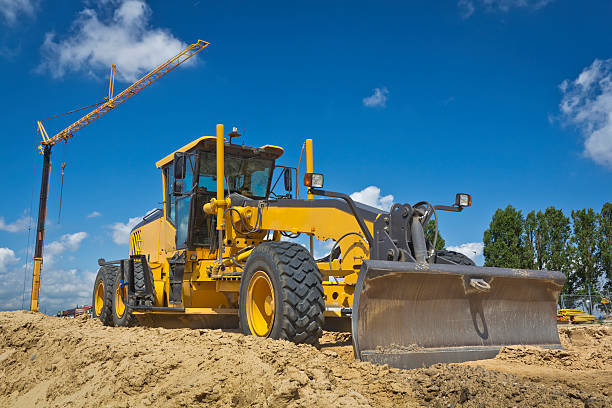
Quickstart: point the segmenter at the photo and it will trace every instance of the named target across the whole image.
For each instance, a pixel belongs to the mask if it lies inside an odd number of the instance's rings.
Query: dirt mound
[[[609,349],[612,345],[612,327],[599,325],[590,325],[588,326],[560,327],[559,330],[559,334],[562,345],[566,348],[578,348],[598,346],[603,346]]]
[[[578,370],[590,369],[601,370],[612,370],[612,328],[603,326],[585,326],[572,328],[559,328],[559,334],[564,350],[552,349],[546,349],[538,347],[524,346],[511,346],[502,348],[497,359],[525,364]]]
[[[533,406],[568,407],[577,405],[612,406],[612,400],[601,392],[586,392],[577,387],[561,383],[550,386],[510,373],[502,373],[465,365],[437,365],[429,369],[399,370],[357,361],[349,361],[346,352],[351,347],[348,334],[324,333],[321,348],[253,337],[217,330],[204,330],[144,328],[106,328],[96,320],[54,318],[27,312],[1,312],[0,317],[0,406],[82,407],[87,406],[139,407],[146,406],[318,407],[322,406],[349,407],[481,406]]]
[[[580,406],[599,407],[610,406],[611,400],[598,395],[593,395],[576,390],[571,390],[561,385],[547,385],[527,382],[512,374],[490,371],[478,366],[450,365],[439,364],[426,369],[414,370],[414,392],[416,397],[426,402],[429,406],[450,407],[456,406],[469,407],[537,407],[576,407]]]
[[[605,369],[607,365],[612,364],[612,350],[607,350],[603,349],[584,353],[573,351],[553,349],[544,349],[539,347],[525,346],[510,346],[502,348],[497,359],[531,365],[536,365],[560,368],[565,368],[569,370],[600,369]]]
[[[599,400],[598,394],[609,402],[607,406],[612,406],[609,397],[612,393],[612,327],[597,325],[560,327],[559,332],[563,350],[526,346],[514,346],[504,347],[495,359],[465,363],[466,365],[483,367],[487,369],[514,374],[524,378],[550,386],[565,385],[573,389],[587,400]]]

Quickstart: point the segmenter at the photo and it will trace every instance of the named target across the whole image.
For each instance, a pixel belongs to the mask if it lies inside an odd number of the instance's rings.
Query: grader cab
[[[231,143],[238,134],[235,130],[225,137],[222,125],[217,125],[217,136],[201,137],[158,162],[163,182],[163,208],[147,214],[131,233],[129,258],[111,261],[101,260],[93,291],[94,315],[107,325],[126,326],[138,324],[172,327],[213,328],[238,328],[245,334],[316,345],[324,329],[351,330],[356,358],[403,368],[492,357],[506,344],[533,344],[549,347],[560,347],[555,320],[556,301],[565,278],[560,272],[476,267],[470,259],[453,251],[435,250],[435,243],[425,238],[424,227],[432,219],[437,222],[437,211],[460,211],[471,204],[471,196],[458,193],[454,205],[433,205],[423,200],[414,204],[394,204],[388,212],[354,202],[347,194],[323,190],[323,175],[313,172],[312,141],[306,141],[307,172],[303,178],[309,194],[302,199],[292,183],[299,169],[275,164],[284,149],[269,144],[258,148]],[[322,259],[313,259],[312,239],[334,241],[332,251]],[[311,241],[311,249],[290,240],[301,234]],[[272,192],[282,176],[285,194]]]

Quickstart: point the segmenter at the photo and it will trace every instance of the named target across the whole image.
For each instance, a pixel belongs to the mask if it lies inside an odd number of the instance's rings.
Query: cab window
[[[262,199],[266,198],[270,178],[274,162],[272,159],[254,158],[245,158],[237,156],[226,155],[224,160],[225,164],[224,173],[227,183],[226,188],[231,192],[236,192],[245,196],[256,199]],[[198,186],[201,191],[212,192],[216,192],[216,157],[215,153],[209,152],[202,152],[200,156]]]
[[[175,222],[175,204],[172,196],[173,174],[173,165],[171,164],[164,168],[165,190],[165,196],[166,217],[174,226]]]

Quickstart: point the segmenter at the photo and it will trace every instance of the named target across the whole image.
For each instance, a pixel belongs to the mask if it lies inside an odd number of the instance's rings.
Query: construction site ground
[[[612,327],[598,324],[558,328],[564,350],[551,350],[521,346],[507,347],[494,359],[459,364],[441,364],[428,368],[401,370],[353,360],[350,334],[326,332],[318,348],[281,341],[248,337],[232,331],[147,328],[143,327],[123,328],[104,327],[98,320],[60,318],[19,311],[0,313],[0,406],[5,407],[141,407],[145,406],[282,407],[414,407],[421,406],[444,407],[612,407]]]

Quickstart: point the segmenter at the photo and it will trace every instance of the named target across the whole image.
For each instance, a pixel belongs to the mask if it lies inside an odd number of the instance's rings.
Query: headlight
[[[456,193],[456,200],[455,205],[461,207],[467,207],[471,206],[472,202],[472,198],[471,195],[462,193],[458,193],[457,195]]]
[[[304,176],[304,185],[311,188],[322,188],[324,184],[324,178],[323,174],[315,173],[306,173]]]

